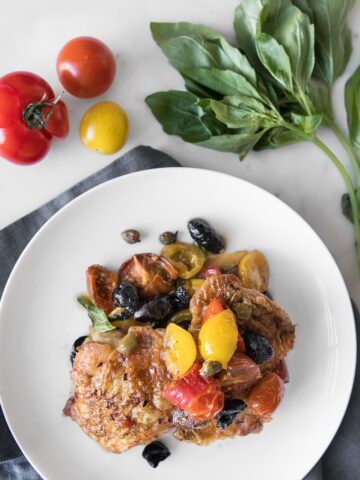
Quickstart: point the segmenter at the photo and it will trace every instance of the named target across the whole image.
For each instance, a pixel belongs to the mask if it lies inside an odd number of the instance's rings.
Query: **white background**
[[[78,128],[80,118],[90,105],[105,98],[120,103],[128,113],[130,122],[130,136],[121,154],[139,144],[150,145],[164,150],[185,165],[226,172],[253,182],[278,196],[304,217],[323,239],[338,263],[352,296],[360,303],[360,284],[354,256],[352,227],[339,211],[340,196],[345,190],[341,177],[325,156],[311,144],[301,144],[274,151],[250,154],[241,164],[236,155],[215,152],[188,144],[175,137],[166,136],[144,103],[144,96],[155,91],[182,87],[181,79],[152,40],[149,29],[149,21],[190,21],[207,24],[221,31],[229,40],[233,40],[232,19],[237,0],[184,0],[180,1],[158,0],[63,0],[59,2],[44,0],[0,0],[0,42],[1,48],[0,75],[16,70],[34,71],[44,77],[58,93],[62,90],[55,71],[56,56],[64,43],[75,36],[88,35],[98,37],[107,43],[117,57],[117,74],[112,87],[105,95],[89,101],[79,100],[69,95],[63,97],[69,108],[71,132],[67,140],[55,142],[49,154],[40,164],[29,167],[17,166],[0,159],[0,228],[22,216],[91,173],[105,166],[119,155],[103,156],[86,150],[79,141]],[[336,109],[341,125],[345,127],[345,115],[343,109],[343,85],[359,62],[360,56],[358,33],[360,29],[360,7],[358,3],[352,12],[350,21],[354,34],[353,43],[354,53],[345,73],[335,86]],[[346,156],[325,131],[320,135],[330,144],[347,164]],[[187,192],[183,185],[173,185],[178,194],[193,195],[196,203],[196,192]]]

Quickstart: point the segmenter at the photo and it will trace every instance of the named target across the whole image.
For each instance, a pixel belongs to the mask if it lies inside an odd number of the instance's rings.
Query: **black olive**
[[[133,229],[130,229],[123,231],[121,234],[122,237],[127,243],[132,244],[136,243],[141,241],[140,237],[140,233],[137,230]]]
[[[159,237],[160,242],[164,244],[164,245],[168,245],[176,242],[177,241],[178,231],[175,232],[175,233],[168,231],[161,233]]]
[[[273,300],[273,298],[271,294],[267,289],[266,291],[262,292],[263,294],[264,295],[270,299],[271,300]]]
[[[135,311],[134,315],[134,319],[139,322],[144,323],[150,323],[154,327],[159,327],[163,326],[166,320],[174,311],[174,309],[168,297],[169,296],[159,296],[143,304],[139,309]]]
[[[227,398],[225,401],[223,410],[216,416],[216,424],[217,428],[222,429],[228,428],[233,422],[239,413],[240,413],[247,408],[247,404],[242,400],[238,399]]]
[[[175,310],[180,310],[187,309],[189,306],[190,301],[190,297],[188,292],[184,287],[180,286],[173,292],[172,292],[168,295],[169,299]]]
[[[188,223],[188,229],[193,240],[199,245],[206,250],[212,253],[219,253],[223,251],[225,246],[223,238],[210,226],[208,222],[200,218],[192,218]]]
[[[243,335],[244,340],[246,348],[246,353],[256,364],[260,364],[272,358],[273,354],[273,348],[270,342],[263,336],[251,331],[245,331]]]
[[[77,338],[73,344],[71,349],[70,356],[70,360],[72,366],[77,352],[78,347],[80,347],[84,342],[87,337],[88,336],[82,336],[78,338]]]
[[[162,442],[158,441],[154,441],[145,447],[142,453],[142,457],[148,462],[151,467],[156,468],[160,462],[164,461],[168,457],[171,455],[169,450]]]
[[[139,305],[139,298],[138,293],[136,287],[127,281],[123,281],[113,290],[112,297],[113,301],[116,306],[124,308],[120,315],[119,319],[123,319],[128,318],[135,312]]]

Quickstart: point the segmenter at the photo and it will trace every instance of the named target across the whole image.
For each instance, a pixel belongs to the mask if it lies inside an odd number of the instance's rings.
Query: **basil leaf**
[[[178,23],[150,23],[153,38],[160,47],[172,66],[182,73],[185,69],[206,68],[204,69],[215,68],[229,70],[236,72],[242,75],[254,86],[256,86],[256,73],[244,55],[236,48],[231,46],[219,33],[214,30],[204,26],[185,22]]]
[[[254,132],[262,128],[270,125],[270,119],[267,115],[265,109],[261,112],[256,111],[245,107],[243,105],[239,107],[227,104],[225,100],[224,102],[214,100],[210,100],[210,105],[218,120],[225,124],[227,127],[235,129],[242,128],[249,129]]]
[[[323,117],[322,124],[324,126],[329,126],[333,117],[331,102],[330,93],[328,88],[321,82],[314,80],[312,80],[309,85],[308,92],[315,112],[322,113]]]
[[[200,98],[213,98],[220,99],[224,96],[210,89],[205,87],[199,83],[182,73],[183,74],[181,74],[185,82],[185,88],[191,93]]]
[[[322,122],[323,117],[322,114],[318,114],[307,116],[301,115],[294,113],[290,113],[290,117],[293,123],[301,128],[304,133],[309,136],[312,137]]]
[[[265,132],[263,131],[256,133],[249,133],[227,134],[218,136],[214,136],[202,142],[198,142],[197,144],[202,146],[208,148],[220,151],[238,153],[242,161],[249,151],[253,149],[254,145],[259,141],[261,137]]]
[[[203,110],[198,104],[198,97],[188,92],[178,91],[171,90],[167,92],[158,92],[148,96],[145,100],[147,104],[156,118],[161,124],[165,132],[169,134],[177,135],[189,142],[197,142],[208,139],[213,134],[203,120],[204,114]]]
[[[354,4],[354,0],[293,0],[293,3],[297,5],[304,13],[308,14],[315,25],[315,39],[316,61],[314,72],[314,76],[323,81],[329,86],[343,73],[350,57],[352,51],[351,40],[351,33],[346,21],[348,13],[351,8]]]
[[[275,38],[265,33],[261,33],[256,36],[256,49],[259,57],[263,65],[277,82],[285,89],[292,94],[293,92],[292,73],[290,60],[283,46],[279,44]]]
[[[85,296],[81,296],[76,300],[87,310],[89,318],[91,319],[95,331],[102,333],[112,330],[117,329],[110,322],[105,312],[101,309],[97,307]]]
[[[304,141],[304,137],[284,127],[276,127],[266,132],[255,146],[253,150],[260,151],[266,149],[275,149],[284,146],[299,142]]]
[[[350,139],[357,148],[360,148],[360,67],[358,67],[351,77],[346,83],[345,90],[345,103],[347,115],[347,120]]]

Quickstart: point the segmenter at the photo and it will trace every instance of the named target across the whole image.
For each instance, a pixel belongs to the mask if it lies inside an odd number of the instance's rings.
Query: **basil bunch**
[[[301,141],[311,141],[329,156],[341,174],[349,191],[342,198],[343,213],[354,223],[358,263],[360,269],[360,158],[357,150],[360,146],[360,66],[346,84],[345,97],[349,131],[347,137],[336,124],[331,103],[331,92],[334,82],[344,71],[352,51],[351,33],[345,20],[355,0],[242,0],[235,12],[234,25],[238,48],[231,46],[224,37],[209,27],[184,22],[176,23],[151,23],[152,36],[171,64],[183,76],[186,91],[163,91],[147,96],[146,102],[166,133],[180,136],[183,140],[216,150],[238,153],[242,160],[251,149],[275,148]],[[355,184],[342,163],[316,134],[320,125],[332,129],[346,150],[352,162],[355,178]]]

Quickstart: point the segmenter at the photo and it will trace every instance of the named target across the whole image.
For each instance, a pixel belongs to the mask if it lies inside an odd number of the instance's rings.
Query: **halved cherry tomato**
[[[275,373],[273,372],[268,374],[257,383],[251,390],[246,400],[249,407],[251,407],[255,414],[264,418],[270,417],[272,413],[276,410],[282,399],[284,394],[284,385],[282,379]]]
[[[206,258],[204,252],[200,248],[195,245],[179,242],[178,242],[162,247],[161,254],[170,261],[178,272],[180,278],[185,279],[189,279],[197,274],[203,266]]]
[[[106,268],[99,265],[93,265],[87,268],[87,285],[89,296],[92,301],[97,307],[102,309],[107,313],[113,310],[114,306],[112,298],[112,293],[117,283],[117,273],[113,272]]]
[[[238,268],[238,274],[245,288],[253,289],[257,290],[261,292],[266,291],[268,287],[269,277],[269,269],[268,264],[263,254],[259,250],[254,250],[254,251],[247,253],[240,261]]]
[[[202,323],[205,323],[208,319],[224,310],[224,308],[220,300],[216,298],[213,298],[206,309],[205,313],[202,320]]]
[[[214,275],[220,275],[222,274],[221,270],[217,266],[209,265],[208,265],[200,272],[199,277],[199,278],[206,279],[211,276]]]
[[[185,374],[193,365],[195,361],[197,352],[195,342],[193,336],[188,331],[173,323],[169,323],[166,329],[164,341],[165,352],[164,353],[164,359],[168,370],[173,377],[177,378]]]
[[[165,391],[164,395],[167,400],[175,406],[187,412],[196,419],[205,420],[213,418],[223,409],[224,403],[224,395],[221,390],[220,383],[217,379],[210,377],[205,379],[199,374],[200,366],[197,362],[192,368],[187,375],[173,383],[169,384]]]
[[[289,377],[289,372],[287,366],[287,365],[284,359],[282,359],[278,364],[274,370],[276,374],[280,376],[284,383],[288,383],[290,378]]]
[[[207,321],[203,323],[198,336],[200,347],[200,352],[204,360],[219,361],[226,370],[228,363],[234,354],[236,350],[239,335],[235,316],[230,309],[226,309],[212,316]]]
[[[174,267],[167,259],[162,256],[150,253],[135,255],[128,260],[120,267],[119,274],[119,281],[128,281],[138,288],[140,297],[147,298],[161,294],[165,294],[169,292],[173,289],[173,285],[178,275]]]

